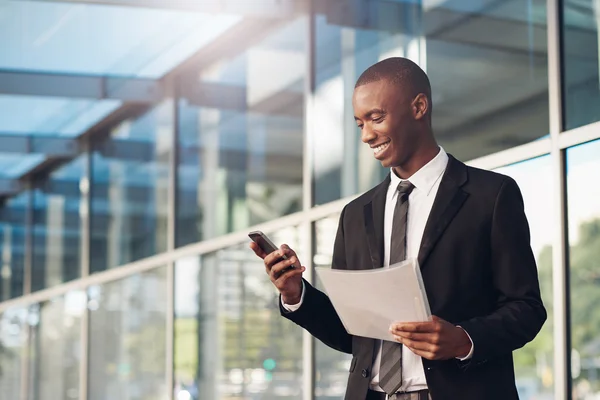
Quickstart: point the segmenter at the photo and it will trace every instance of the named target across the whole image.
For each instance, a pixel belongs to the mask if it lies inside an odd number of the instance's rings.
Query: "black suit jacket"
[[[457,360],[433,361],[422,359],[425,375],[433,400],[457,399],[500,400],[518,399],[511,351],[523,346],[535,337],[546,319],[546,312],[541,300],[535,260],[531,250],[529,229],[519,188],[512,178],[495,173],[472,168],[449,156],[449,162],[444,174],[425,229],[418,258],[432,313],[465,329],[474,342],[473,358],[463,363]],[[308,330],[314,336],[332,348],[353,355],[345,400],[364,400],[368,389],[374,354],[375,340],[348,334],[327,296],[305,282],[304,302],[296,312],[288,312],[281,307],[282,315]],[[390,180],[389,176],[382,183],[350,203],[342,211],[334,247],[333,268],[352,270],[381,267],[383,263],[383,232],[385,199]],[[367,297],[370,293],[357,293]]]

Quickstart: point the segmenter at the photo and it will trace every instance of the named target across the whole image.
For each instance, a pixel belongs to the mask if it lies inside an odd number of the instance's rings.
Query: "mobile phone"
[[[254,241],[266,254],[270,254],[273,252],[278,250],[278,248],[263,232],[259,231],[251,231],[248,235],[252,241]],[[283,273],[290,269],[295,268],[293,264],[281,272]],[[285,255],[280,258],[283,259],[288,259]]]

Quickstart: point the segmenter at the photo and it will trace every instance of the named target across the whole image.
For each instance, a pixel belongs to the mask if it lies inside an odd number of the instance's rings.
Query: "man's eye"
[[[373,118],[373,122],[377,123],[381,123],[379,122],[383,121],[383,116],[379,116],[381,117]]]
[[[360,129],[364,128],[363,127],[363,124],[359,124],[356,126]]]

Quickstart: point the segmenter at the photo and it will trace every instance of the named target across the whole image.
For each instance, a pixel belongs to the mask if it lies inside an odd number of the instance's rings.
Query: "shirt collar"
[[[424,166],[411,176],[408,180],[414,185],[417,190],[422,191],[428,196],[434,185],[444,172],[448,163],[448,156],[444,149],[440,146],[440,150],[436,156]],[[391,185],[396,188],[403,180],[394,173],[393,169],[391,169]]]

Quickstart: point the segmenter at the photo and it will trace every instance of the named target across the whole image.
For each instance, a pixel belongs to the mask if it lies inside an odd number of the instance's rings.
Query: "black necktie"
[[[414,187],[409,181],[402,181],[398,186],[397,200],[394,212],[391,238],[390,257],[390,265],[400,262],[406,259],[406,242],[408,207],[408,198]],[[382,346],[382,351],[379,374],[379,386],[389,395],[396,393],[402,384],[402,346],[399,342],[383,341]]]

